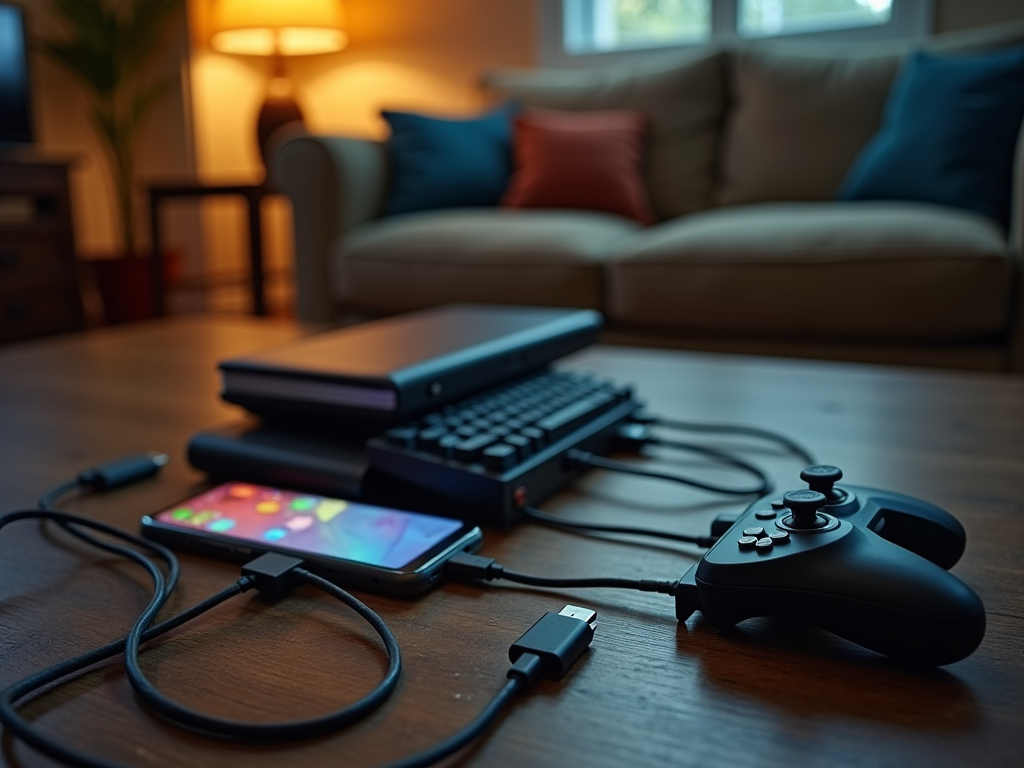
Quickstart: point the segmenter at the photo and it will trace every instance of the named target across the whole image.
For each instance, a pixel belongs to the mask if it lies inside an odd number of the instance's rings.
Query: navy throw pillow
[[[980,55],[951,56],[920,52],[911,55],[895,82],[885,107],[882,130],[867,144],[849,170],[836,197],[842,200],[906,200],[936,203],[973,211],[997,220],[1005,229],[1009,225],[1014,151],[1024,114],[1024,48],[1010,48]]]
[[[496,206],[507,186],[512,172],[511,144],[512,128],[511,117],[519,110],[516,104],[510,103],[476,119],[446,119],[411,113],[381,111],[393,131],[387,145],[391,170],[391,178],[385,209],[386,215],[438,208]]]

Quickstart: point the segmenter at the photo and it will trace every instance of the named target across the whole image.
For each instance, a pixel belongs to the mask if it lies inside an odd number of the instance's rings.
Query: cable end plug
[[[110,490],[154,475],[170,460],[168,455],[160,452],[149,452],[128,455],[93,467],[80,473],[77,479],[79,485],[89,487],[95,490]]]
[[[593,639],[597,623],[597,613],[592,610],[567,604],[559,613],[549,612],[543,616],[509,648],[509,657],[513,664],[508,673],[508,677],[521,679],[526,685],[531,685],[542,676],[551,679],[561,679],[589,646]]]
[[[243,566],[242,571],[243,577],[249,579],[252,585],[269,600],[276,601],[282,599],[292,591],[297,582],[295,571],[304,565],[304,560],[277,553],[268,552]]]

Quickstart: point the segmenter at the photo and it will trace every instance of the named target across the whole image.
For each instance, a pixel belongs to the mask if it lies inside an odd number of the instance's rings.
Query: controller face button
[[[775,543],[772,538],[768,537],[764,537],[757,540],[755,545],[756,549],[760,552],[768,551],[772,549]]]
[[[784,544],[790,542],[790,533],[784,530],[779,530],[772,532],[768,537],[777,544]]]
[[[777,512],[772,509],[763,509],[755,511],[755,517],[760,520],[774,520],[777,516]]]
[[[750,527],[743,530],[744,537],[751,536],[757,538],[761,538],[766,536],[765,528],[759,526],[757,527]]]
[[[773,509],[780,510],[785,508],[785,502],[781,499],[775,499],[770,502]]]
[[[744,536],[739,538],[737,542],[740,549],[745,550],[751,550],[755,548],[758,542],[758,538],[754,536]]]

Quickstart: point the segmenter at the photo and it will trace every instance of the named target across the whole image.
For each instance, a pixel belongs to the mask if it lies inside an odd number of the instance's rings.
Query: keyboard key
[[[482,449],[499,439],[497,437],[488,433],[481,433],[455,445],[453,452],[454,458],[459,461],[466,463],[473,463],[478,461],[480,457]]]
[[[543,431],[534,427],[525,427],[517,431],[519,435],[528,439],[530,442],[532,450],[536,451],[546,443],[546,437]]]
[[[532,441],[527,437],[520,434],[510,434],[504,437],[503,442],[515,447],[520,458],[524,458],[533,453]]]
[[[486,447],[482,453],[482,460],[485,467],[489,470],[496,472],[501,472],[511,468],[516,464],[517,455],[515,447],[506,443],[500,443]]]
[[[615,404],[615,398],[609,394],[596,394],[585,398],[554,412],[537,422],[536,427],[544,431],[550,441],[555,441],[568,434],[581,425],[591,420],[607,410]]]
[[[412,427],[400,427],[386,431],[386,438],[391,444],[405,448],[415,448],[416,440],[418,434],[416,429]]]
[[[449,432],[443,425],[430,427],[420,431],[417,441],[418,449],[436,453],[438,446],[438,441]]]
[[[463,441],[463,438],[457,435],[449,433],[439,439],[437,445],[437,450],[438,454],[446,458],[452,458],[454,454],[454,447]]]

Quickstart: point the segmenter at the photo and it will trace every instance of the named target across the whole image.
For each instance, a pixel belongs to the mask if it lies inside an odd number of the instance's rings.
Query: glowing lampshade
[[[212,22],[214,33],[210,43],[215,50],[226,53],[248,55],[279,55],[288,56],[326,53],[342,50],[348,41],[343,31],[344,15],[340,0],[217,0],[213,9]]]

